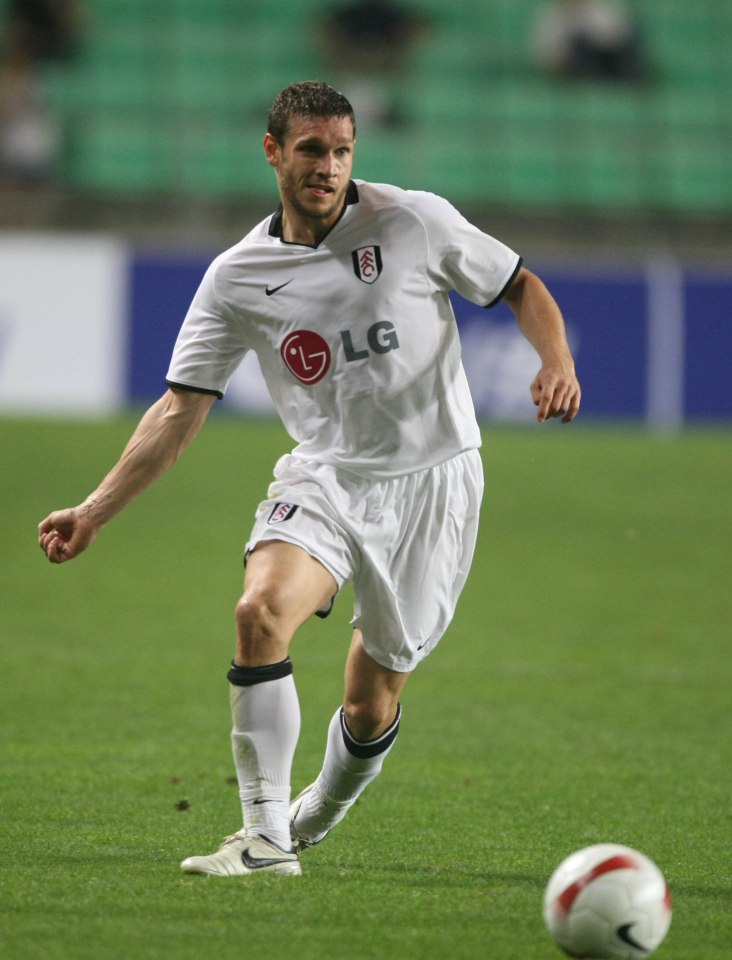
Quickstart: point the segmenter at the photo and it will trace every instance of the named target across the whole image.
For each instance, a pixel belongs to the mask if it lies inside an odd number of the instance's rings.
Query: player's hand
[[[38,525],[39,544],[50,562],[59,564],[73,559],[89,547],[96,536],[98,529],[89,519],[85,511],[77,507],[53,512]]]
[[[543,366],[530,386],[532,400],[537,407],[537,421],[543,422],[550,418],[561,417],[562,423],[568,423],[576,417],[580,407],[581,391],[573,366],[544,367]]]

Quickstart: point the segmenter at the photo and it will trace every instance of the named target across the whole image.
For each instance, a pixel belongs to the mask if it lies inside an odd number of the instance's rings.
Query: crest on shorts
[[[269,516],[267,523],[271,525],[283,522],[291,518],[298,509],[298,505],[294,505],[289,503],[280,502],[276,502]]]
[[[380,246],[377,245],[363,247],[353,251],[352,256],[355,274],[362,281],[368,284],[375,282],[378,278],[382,270],[382,260]]]

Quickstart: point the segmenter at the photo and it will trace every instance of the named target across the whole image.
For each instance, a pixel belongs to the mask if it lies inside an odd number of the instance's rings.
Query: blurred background
[[[174,337],[203,270],[214,254],[234,243],[276,206],[275,182],[260,145],[272,96],[292,81],[320,77],[338,86],[354,101],[360,126],[355,176],[441,193],[481,227],[513,246],[546,279],[564,310],[586,391],[585,410],[590,417],[643,421],[660,430],[675,430],[689,421],[730,421],[732,390],[727,370],[732,344],[732,4],[727,0],[532,0],[372,1],[300,0],[0,0],[0,412],[106,414],[159,395]],[[516,421],[533,417],[525,388],[536,362],[502,307],[486,313],[456,298],[468,370],[481,416]],[[269,412],[268,401],[254,365],[247,362],[233,382],[225,404],[246,412]]]

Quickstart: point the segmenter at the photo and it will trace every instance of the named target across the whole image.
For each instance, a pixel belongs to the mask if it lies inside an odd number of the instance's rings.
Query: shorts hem
[[[285,533],[279,530],[265,530],[257,538],[247,542],[244,553],[245,559],[255,549],[258,544],[269,541],[283,541],[299,547],[316,560],[329,572],[336,582],[338,591],[348,582],[351,576],[336,570],[327,559],[313,550],[311,546],[295,536]]]
[[[405,657],[393,657],[382,651],[371,648],[369,643],[362,633],[362,643],[363,649],[371,659],[384,668],[396,673],[412,673],[416,668],[425,658],[430,651],[426,650],[410,660]],[[362,630],[355,618],[350,625],[355,629]],[[432,645],[429,650],[433,649]]]

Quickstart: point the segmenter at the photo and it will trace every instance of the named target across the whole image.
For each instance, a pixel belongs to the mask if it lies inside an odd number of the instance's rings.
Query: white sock
[[[289,822],[290,783],[292,762],[300,731],[300,708],[289,659],[279,664],[250,668],[233,666],[229,673],[233,725],[231,739],[242,807],[244,830],[265,837],[284,849],[291,849]]]
[[[386,756],[395,742],[401,717],[401,707],[399,707],[396,719],[386,732],[373,741],[361,742],[354,739],[347,726],[343,709],[339,707],[330,722],[323,766],[314,784],[314,788],[306,798],[298,812],[297,821],[298,830],[302,835],[316,837],[321,835],[342,819],[349,808],[381,771]]]
[[[355,739],[348,728],[342,706],[337,710],[330,723],[323,766],[316,782],[320,790],[337,803],[353,803],[381,771],[385,759],[397,737],[401,716],[400,705],[394,723],[376,740],[362,742]]]

